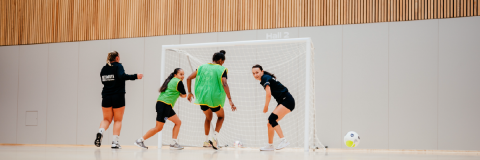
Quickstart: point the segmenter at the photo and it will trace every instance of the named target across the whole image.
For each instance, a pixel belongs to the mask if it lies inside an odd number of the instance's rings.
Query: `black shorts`
[[[215,108],[212,108],[205,105],[202,105],[200,106],[202,111],[207,111],[209,108],[212,112],[216,112],[219,111],[221,107],[219,106]]]
[[[285,94],[285,95],[283,99],[279,100],[277,100],[278,104],[277,106],[281,104],[287,108],[291,111],[293,111],[295,107],[295,101],[292,95],[288,92],[286,93]]]
[[[109,108],[109,107],[118,108],[125,106],[125,94],[114,94],[116,95],[112,95],[104,96],[102,99],[102,107]]]
[[[156,110],[157,114],[156,121],[157,121],[165,123],[167,119],[175,115],[176,115],[175,111],[174,111],[172,106],[160,101],[157,101],[156,106]]]

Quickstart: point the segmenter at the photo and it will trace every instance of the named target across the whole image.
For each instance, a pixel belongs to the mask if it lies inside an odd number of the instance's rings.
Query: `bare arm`
[[[265,88],[266,94],[266,99],[264,109],[263,113],[264,112],[265,114],[268,110],[269,103],[271,99],[271,90],[269,85],[268,84]]]
[[[197,72],[193,72],[187,79],[187,86],[188,92],[188,96],[187,100],[191,102],[192,98],[194,98],[193,94],[191,92],[191,80],[196,78]]]
[[[187,95],[185,94],[180,94],[180,97],[183,98],[187,97]]]
[[[223,87],[228,99],[231,100],[231,97],[228,84],[227,81],[228,80],[224,77],[223,76],[222,81]]]
[[[235,111],[236,109],[236,108],[233,103],[232,100],[230,93],[229,88],[227,81],[227,78],[226,77],[222,77],[222,81],[223,87],[228,99],[229,99],[229,102],[232,108],[232,111]]]

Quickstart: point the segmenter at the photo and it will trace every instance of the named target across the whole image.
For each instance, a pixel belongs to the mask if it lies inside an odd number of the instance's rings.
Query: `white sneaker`
[[[212,147],[216,150],[218,149],[218,140],[214,138],[211,138],[213,139],[209,141]]]
[[[286,139],[284,139],[279,143],[281,144],[277,145],[276,149],[279,150],[284,148],[290,144]]]
[[[212,146],[209,141],[205,141],[203,145],[203,147],[212,147]]]
[[[274,145],[272,144],[268,144],[267,146],[260,148],[260,151],[274,151]]]
[[[171,143],[170,148],[171,149],[176,150],[180,150],[185,148],[181,146],[177,143],[174,144],[172,145]]]
[[[139,142],[137,139],[134,143],[134,145],[135,145],[142,148],[147,149],[149,148],[143,144],[145,143],[143,141]]]
[[[121,149],[121,147],[118,143],[118,141],[116,142],[112,142],[112,147],[110,148],[115,149]]]

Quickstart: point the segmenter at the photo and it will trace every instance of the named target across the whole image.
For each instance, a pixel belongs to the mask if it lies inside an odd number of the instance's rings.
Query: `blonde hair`
[[[116,57],[118,57],[118,52],[116,51],[112,51],[108,53],[107,59],[106,61],[109,66],[113,66],[111,64],[111,61],[115,61]]]

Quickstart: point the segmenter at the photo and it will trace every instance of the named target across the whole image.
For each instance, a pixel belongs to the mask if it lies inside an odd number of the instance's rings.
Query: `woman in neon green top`
[[[189,94],[187,99],[191,102],[191,101],[194,96],[191,92],[191,80],[196,78],[195,89],[195,94],[196,98],[194,104],[200,105],[206,117],[204,127],[205,125],[205,130],[206,140],[203,146],[207,147],[211,145],[214,149],[218,149],[218,143],[217,136],[219,133],[223,123],[224,119],[224,112],[223,108],[225,100],[225,96],[228,97],[231,107],[232,111],[236,110],[231,98],[229,88],[227,82],[227,74],[228,70],[222,66],[225,61],[225,56],[226,52],[222,50],[213,55],[213,61],[214,62],[202,65],[198,68],[196,72],[192,73],[187,79],[187,86]],[[212,119],[212,112],[215,112],[218,118],[216,123],[215,132],[211,142],[209,139],[210,123]]]
[[[184,149],[178,144],[177,137],[180,129],[181,121],[173,109],[178,98],[179,97],[186,98],[186,93],[182,81],[184,77],[184,72],[181,68],[176,68],[169,76],[162,85],[160,89],[161,94],[159,96],[157,100],[156,109],[157,114],[156,123],[156,127],[151,129],[142,137],[136,140],[134,144],[138,146],[143,148],[147,148],[143,142],[147,139],[151,137],[162,130],[166,120],[172,121],[175,125],[173,128],[172,134],[173,144],[170,145],[170,149]]]

